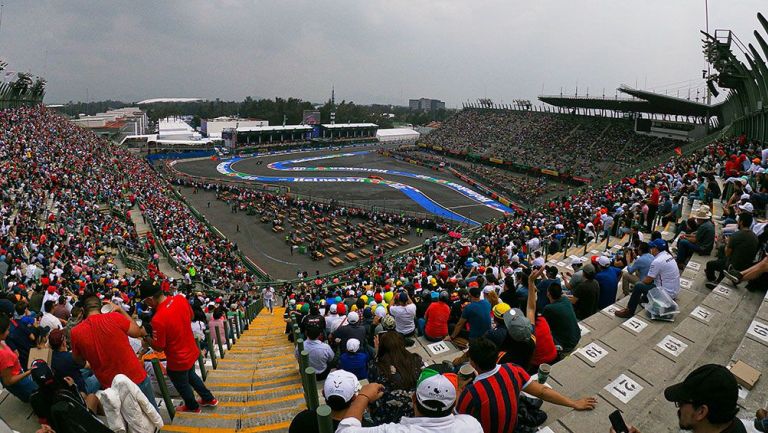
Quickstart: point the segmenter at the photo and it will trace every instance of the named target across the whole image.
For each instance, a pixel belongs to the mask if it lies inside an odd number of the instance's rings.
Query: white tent
[[[376,134],[377,138],[380,142],[392,142],[411,143],[415,143],[420,136],[420,133],[410,128],[392,128],[390,129],[378,129]]]

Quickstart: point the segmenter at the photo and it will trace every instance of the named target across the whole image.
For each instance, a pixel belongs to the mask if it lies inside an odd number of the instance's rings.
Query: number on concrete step
[[[622,326],[633,332],[638,334],[644,330],[648,325],[646,322],[636,317],[632,317],[622,323]]]
[[[691,316],[698,318],[708,323],[710,320],[712,316],[712,312],[709,310],[701,306],[697,306],[691,313]]]
[[[687,348],[687,344],[674,337],[669,334],[656,345],[660,348],[673,356],[677,357],[681,353]]]
[[[582,348],[578,351],[590,361],[595,364],[608,354],[607,350],[603,348],[596,343],[593,342]]]
[[[748,329],[747,333],[752,335],[756,338],[764,342],[768,343],[768,325],[756,320],[753,320]]]
[[[615,397],[625,404],[628,404],[638,393],[642,391],[643,387],[633,380],[624,374],[621,375],[604,388]]]

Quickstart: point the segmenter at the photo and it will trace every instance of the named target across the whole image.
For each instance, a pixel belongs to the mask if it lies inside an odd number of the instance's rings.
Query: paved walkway
[[[141,211],[137,205],[135,205],[130,211],[131,219],[136,228],[137,233],[140,238],[144,237],[151,232],[149,225],[145,222]],[[167,276],[177,279],[182,279],[183,275],[174,268],[163,254],[159,254],[159,261],[158,265],[161,272]]]

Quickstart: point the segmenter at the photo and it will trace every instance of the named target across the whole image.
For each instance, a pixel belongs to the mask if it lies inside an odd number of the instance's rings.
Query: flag
[[[674,149],[675,153],[679,156],[682,156],[682,150],[680,146],[679,146],[675,148]]]

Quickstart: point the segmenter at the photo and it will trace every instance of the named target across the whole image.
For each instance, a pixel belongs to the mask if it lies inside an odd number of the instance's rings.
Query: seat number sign
[[[643,388],[642,386],[624,374],[621,375],[604,388],[611,394],[623,403],[628,404]]]

